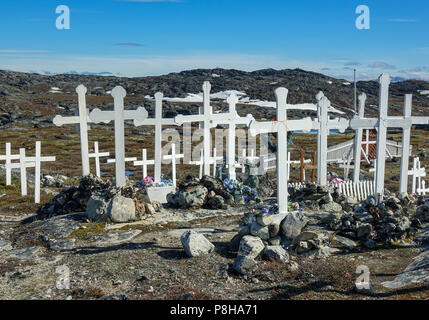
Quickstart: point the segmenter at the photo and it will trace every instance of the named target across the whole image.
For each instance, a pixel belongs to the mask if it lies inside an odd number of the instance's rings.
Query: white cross
[[[429,124],[429,117],[411,117],[411,95],[406,95],[404,107],[404,116],[396,117],[388,117],[388,96],[389,92],[390,76],[386,74],[382,74],[378,80],[380,85],[379,90],[379,118],[362,118],[359,116],[354,116],[350,121],[350,126],[354,129],[362,128],[365,129],[377,129],[377,166],[375,191],[375,195],[378,201],[383,200],[384,188],[385,162],[386,149],[387,127],[403,128],[403,132],[401,170],[400,192],[407,192],[407,178],[405,178],[408,172],[409,150],[410,143],[409,132],[413,124]]]
[[[95,142],[94,143],[94,153],[90,153],[89,156],[89,158],[95,158],[96,173],[97,177],[99,177],[101,176],[100,167],[100,157],[106,157],[110,156],[110,154],[109,152],[105,152],[103,153],[99,152],[99,146],[97,141]]]
[[[140,161],[134,161],[134,166],[142,166],[143,180],[148,176],[147,171],[148,164],[149,165],[154,165],[156,161],[152,160],[147,160],[147,151],[146,149],[142,149],[142,160]]]
[[[198,165],[200,166],[199,175],[199,179],[202,179],[203,174],[204,158],[204,152],[202,148],[200,151],[200,160],[192,161],[190,161],[190,164],[193,165]]]
[[[323,185],[327,185],[327,139],[331,129],[337,129],[341,132],[345,131],[349,125],[348,119],[340,118],[330,119],[328,115],[328,110],[331,104],[329,100],[324,96],[323,92],[320,92],[316,95],[318,111],[317,109],[318,118],[313,121],[313,129],[318,131],[317,146],[317,166],[318,184]]]
[[[178,125],[182,125],[184,123],[196,122],[200,122],[200,128],[203,129],[203,156],[204,164],[203,162],[204,172],[205,175],[210,175],[211,140],[211,136],[210,132],[212,116],[212,109],[210,105],[210,94],[211,86],[209,81],[205,81],[203,85],[203,105],[200,109],[200,115],[178,115],[175,117],[175,121]]]
[[[37,140],[36,145],[35,157],[27,157],[25,161],[33,163],[35,164],[35,203],[40,203],[40,188],[41,168],[41,162],[52,162],[56,161],[56,157],[55,156],[43,157],[41,155],[41,142]]]
[[[174,118],[162,118],[162,107],[163,93],[157,92],[155,95],[155,118],[149,118],[143,121],[137,119],[133,121],[136,127],[140,126],[147,125],[155,126],[155,144],[154,159],[155,163],[154,168],[154,181],[157,183],[161,182],[161,170],[162,160],[161,162],[162,154],[162,125],[177,125]]]
[[[132,162],[137,161],[137,157],[125,157],[124,160],[124,162]],[[109,164],[111,164],[116,163],[116,159],[108,159],[107,162]]]
[[[175,145],[175,143],[171,143],[172,147],[171,155],[167,155],[163,156],[163,159],[167,160],[171,160],[172,168],[172,178],[173,184],[176,188],[176,159],[184,158],[184,154],[176,154]]]
[[[7,167],[12,168],[10,169],[16,168],[20,169],[21,190],[21,195],[26,197],[27,193],[27,177],[26,168],[34,168],[36,163],[32,162],[28,162],[26,156],[25,148],[20,148],[19,158],[20,162],[18,163],[13,163],[6,165]]]
[[[425,194],[429,192],[429,188],[426,188],[424,179],[421,183],[421,188],[419,188],[417,189],[417,193],[421,195],[425,196],[427,195]]]
[[[227,143],[228,147],[227,154],[227,163],[229,175],[229,179],[236,180],[236,175],[235,168],[236,164],[235,157],[235,153],[236,125],[242,124],[248,126],[254,118],[250,113],[245,117],[240,117],[236,111],[236,105],[239,100],[236,94],[232,93],[227,99],[229,106],[229,113],[221,113],[215,114],[211,116],[211,125],[215,127],[220,124],[228,124],[228,136]]]
[[[412,170],[408,170],[407,172],[407,176],[412,174],[412,194],[415,194],[418,189],[422,187],[421,182],[422,184],[422,177],[426,177],[426,172],[424,166],[422,169],[419,158],[417,157],[418,158],[413,158],[413,166]]]
[[[287,161],[287,132],[300,130],[305,131],[310,131],[313,127],[313,121],[309,117],[299,120],[287,120],[287,100],[288,90],[282,87],[275,90],[277,105],[277,121],[263,122],[252,121],[250,125],[250,132],[252,136],[263,133],[273,132],[273,133],[277,132],[277,194],[279,210],[279,214],[287,214],[288,206],[288,172],[286,163]]]
[[[120,187],[126,185],[125,170],[125,153],[124,130],[124,120],[136,120],[143,121],[147,119],[148,114],[145,108],[140,107],[136,110],[124,110],[124,99],[126,95],[126,90],[119,85],[112,90],[111,94],[114,99],[114,111],[102,111],[98,108],[93,110],[90,114],[91,120],[95,123],[99,123],[103,121],[114,121],[115,131],[115,166],[116,186]]]
[[[365,152],[362,147],[363,129],[359,128],[355,130],[354,145],[354,150],[353,148],[354,155],[354,159],[353,182],[359,182],[360,168],[361,160],[361,155],[362,153],[368,162],[369,160]],[[363,118],[364,116],[366,98],[367,98],[365,93],[361,93],[358,98],[359,100],[359,114],[358,112],[359,117]],[[368,153],[368,129],[367,131],[367,135],[366,148]]]
[[[21,157],[18,155],[12,155],[11,152],[11,143],[6,143],[6,152],[4,156],[0,156],[0,161],[5,161],[6,167],[6,186],[12,185],[11,184],[11,168],[9,165],[12,163],[11,160],[17,160]]]
[[[217,156],[217,149],[215,148],[213,148],[213,158],[212,156],[213,164],[213,177],[217,177],[216,176],[217,165],[218,161],[223,160],[223,156]]]
[[[78,101],[79,111],[78,116],[65,117],[58,115],[53,119],[53,123],[57,126],[60,126],[68,124],[79,124],[80,132],[81,153],[82,169],[82,175],[86,176],[90,174],[89,164],[88,131],[88,123],[91,123],[91,119],[88,115],[88,111],[86,107],[86,95],[87,89],[84,85],[79,85],[76,89],[78,96]]]

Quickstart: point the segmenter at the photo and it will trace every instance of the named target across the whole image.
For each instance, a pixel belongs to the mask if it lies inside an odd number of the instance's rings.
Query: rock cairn
[[[89,220],[97,222],[125,222],[139,220],[148,215],[154,214],[159,209],[160,205],[156,202],[151,204],[144,201],[140,190],[130,185],[119,188],[115,186],[109,181],[105,181],[93,175],[89,175],[81,178],[79,186],[71,186],[64,189],[48,203],[38,208],[37,212],[39,219],[44,219],[71,213],[85,212]]]

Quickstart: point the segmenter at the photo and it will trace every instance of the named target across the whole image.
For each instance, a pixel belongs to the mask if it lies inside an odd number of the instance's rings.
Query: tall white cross
[[[203,166],[205,175],[210,175],[210,169],[211,147],[211,134],[210,132],[212,116],[212,108],[210,105],[210,94],[211,86],[209,81],[205,81],[203,85],[203,105],[200,109],[200,115],[176,115],[175,120],[176,124],[181,125],[185,123],[196,122],[200,122],[200,128],[203,129],[203,153],[204,161]]]
[[[11,152],[11,143],[6,143],[6,152],[4,156],[0,156],[0,161],[5,161],[6,167],[6,186],[12,185],[11,184],[11,169],[10,165],[12,160],[19,160],[20,157],[19,154],[15,155],[12,155]]]
[[[41,170],[41,162],[52,162],[56,161],[56,157],[55,156],[43,157],[41,155],[41,142],[36,140],[36,144],[35,157],[28,157],[27,156],[26,161],[35,164],[35,203],[40,203],[40,190]]]
[[[236,136],[236,125],[242,124],[248,126],[252,120],[255,120],[253,116],[249,114],[245,117],[240,117],[236,110],[236,105],[239,100],[236,94],[232,93],[227,99],[229,106],[229,113],[221,113],[215,114],[211,116],[211,126],[215,127],[220,124],[228,124],[228,136],[227,143],[228,147],[227,154],[227,163],[228,167],[229,179],[236,180],[236,174],[235,170],[236,164],[235,156],[236,142],[235,144]]]
[[[175,146],[175,142],[171,144],[172,148],[171,155],[167,155],[163,156],[163,159],[167,160],[171,160],[172,170],[172,178],[173,184],[176,188],[176,159],[184,158],[184,154],[176,154]]]
[[[320,92],[316,95],[318,111],[318,118],[313,121],[313,129],[318,131],[317,146],[317,175],[318,184],[323,185],[327,185],[327,151],[328,147],[327,143],[327,139],[331,129],[337,129],[342,133],[346,130],[349,125],[348,119],[340,118],[330,119],[328,115],[328,110],[331,104],[327,97],[324,96],[323,92]]]
[[[142,160],[134,161],[134,166],[142,166],[143,180],[148,176],[147,171],[148,164],[149,165],[154,165],[156,161],[152,160],[148,160],[147,157],[147,151],[146,149],[142,149]]]
[[[101,176],[100,167],[100,157],[106,157],[110,156],[110,153],[108,152],[99,152],[99,146],[97,141],[95,142],[94,143],[94,153],[90,153],[89,156],[89,158],[95,158],[96,173],[97,177],[99,177]]]
[[[98,108],[93,110],[90,114],[91,120],[95,123],[99,123],[105,121],[114,121],[115,131],[115,166],[116,186],[120,187],[126,185],[125,168],[125,153],[124,130],[124,120],[136,120],[143,121],[147,119],[148,114],[145,108],[140,107],[136,110],[124,110],[124,99],[126,95],[125,89],[119,85],[112,90],[111,94],[114,99],[114,111],[102,111]]]
[[[162,125],[177,125],[174,118],[162,118],[162,107],[163,93],[157,92],[155,95],[155,118],[148,118],[142,121],[137,119],[134,122],[135,127],[147,125],[155,126],[155,144],[154,159],[155,163],[154,168],[154,179],[156,183],[161,182],[161,178],[162,154]]]
[[[88,111],[86,107],[86,95],[87,89],[84,85],[79,85],[76,89],[78,96],[79,115],[77,116],[65,117],[58,115],[53,119],[53,123],[57,126],[60,126],[68,124],[79,124],[80,132],[81,153],[82,171],[82,175],[86,176],[90,174],[89,162],[88,131],[88,123],[92,122],[88,115]]]
[[[429,124],[429,117],[411,117],[411,96],[407,95],[405,99],[404,110],[404,116],[394,117],[388,117],[388,95],[390,80],[390,76],[386,74],[382,74],[378,80],[380,85],[379,90],[379,118],[362,118],[355,115],[350,121],[350,126],[354,129],[362,128],[365,129],[377,129],[377,153],[376,157],[377,163],[375,194],[378,201],[383,200],[384,188],[385,162],[385,157],[387,150],[386,146],[387,132],[388,127],[402,128],[403,132],[401,170],[400,192],[407,192],[407,180],[404,176],[408,174],[409,148],[410,144],[408,130],[410,130],[413,124]]]
[[[275,90],[277,105],[277,121],[263,122],[252,121],[250,125],[250,132],[252,136],[263,133],[277,133],[277,195],[279,210],[279,214],[287,214],[288,208],[288,181],[287,177],[288,173],[287,166],[287,132],[300,130],[305,131],[310,131],[313,127],[313,121],[309,117],[299,120],[287,120],[287,99],[288,91],[286,88],[280,87]]]
[[[354,161],[353,182],[356,182],[355,183],[359,182],[360,170],[361,158],[361,154],[364,154],[366,158],[366,156],[365,152],[362,148],[363,128],[359,128],[355,130],[354,145],[354,150],[353,148],[354,156]],[[358,98],[359,100],[359,110],[358,114],[360,118],[364,118],[365,106],[366,98],[367,98],[365,93],[361,93]]]

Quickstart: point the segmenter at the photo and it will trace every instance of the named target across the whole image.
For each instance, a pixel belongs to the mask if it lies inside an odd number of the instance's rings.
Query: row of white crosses
[[[33,157],[27,157],[25,148],[19,148],[19,155],[11,155],[11,144],[6,142],[6,153],[4,156],[0,156],[0,160],[6,161],[6,185],[11,185],[11,177],[12,169],[20,169],[21,195],[24,196],[28,195],[27,188],[27,168],[35,168],[34,193],[34,198],[35,203],[40,203],[40,192],[41,170],[41,162],[51,162],[56,161],[56,156],[42,157],[41,154],[41,141],[36,141],[35,156]],[[19,160],[18,163],[11,162],[14,160]]]
[[[413,158],[413,167],[412,169],[408,171],[407,175],[411,175],[412,177],[412,194],[421,194],[421,190],[425,189],[425,184],[424,180],[421,179],[426,176],[426,171],[424,167],[421,167],[421,165],[420,161],[418,157],[415,158]]]
[[[400,183],[400,192],[407,192],[410,140],[410,131],[413,124],[429,124],[429,117],[411,117],[411,110],[412,94],[405,95],[404,111],[404,115],[399,117],[388,117],[388,97],[390,78],[387,74],[383,74],[378,78],[379,86],[379,118],[364,118],[360,114],[353,117],[350,121],[350,125],[352,129],[377,129],[377,146],[376,157],[377,169],[375,175],[375,195],[378,201],[383,200],[384,188],[385,163],[387,132],[388,127],[403,128],[402,149]],[[360,160],[360,157],[355,157],[356,162]],[[358,175],[358,170],[356,170],[355,175]],[[359,152],[358,146],[355,152]],[[364,100],[362,96],[361,102]]]

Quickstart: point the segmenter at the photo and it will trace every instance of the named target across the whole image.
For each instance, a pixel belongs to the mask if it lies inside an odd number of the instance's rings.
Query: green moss
[[[86,223],[82,224],[82,226],[67,237],[68,238],[84,238],[82,239],[88,238],[92,236],[100,234],[105,232],[105,223],[103,222],[101,223]]]

